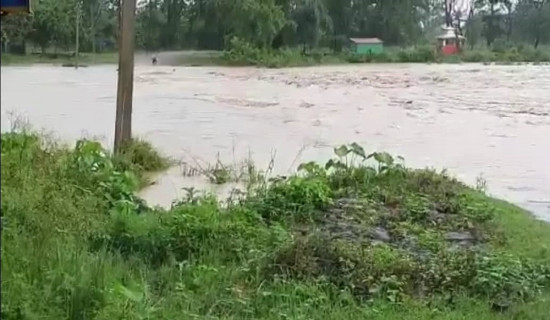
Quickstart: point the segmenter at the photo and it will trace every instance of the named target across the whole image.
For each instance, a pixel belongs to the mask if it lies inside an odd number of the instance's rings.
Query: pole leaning
[[[131,139],[132,133],[132,113],[133,91],[134,57],[134,38],[136,0],[121,0],[121,21],[119,25],[119,60],[117,92],[114,150],[116,153],[120,152],[122,145]]]

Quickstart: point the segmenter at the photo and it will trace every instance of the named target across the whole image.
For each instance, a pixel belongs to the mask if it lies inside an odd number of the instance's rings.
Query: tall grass
[[[550,226],[538,222],[516,207],[487,197],[444,175],[426,170],[408,170],[386,153],[367,154],[356,144],[336,148],[336,156],[324,166],[313,163],[303,164],[296,176],[274,180],[241,201],[222,207],[214,196],[208,195],[180,201],[170,210],[148,208],[133,194],[139,187],[139,178],[131,169],[156,170],[155,157],[137,155],[151,148],[143,142],[129,149],[123,166],[92,141],[80,141],[74,149],[66,149],[34,133],[2,133],[1,147],[2,229],[2,319],[433,319],[547,319],[548,305]],[[473,231],[480,243],[467,250],[452,246],[443,239],[447,231]],[[385,228],[391,236],[390,242],[377,243],[368,239],[374,225]],[[416,247],[408,247],[403,240],[416,238]]]

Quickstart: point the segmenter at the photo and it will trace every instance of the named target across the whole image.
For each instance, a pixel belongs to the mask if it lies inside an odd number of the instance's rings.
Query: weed
[[[483,176],[484,175],[479,175],[481,176],[476,177],[476,182],[475,189],[480,192],[483,193],[487,192],[487,182]]]
[[[245,194],[252,194],[266,187],[267,177],[272,169],[274,159],[272,158],[265,172],[258,170],[254,163],[250,158],[240,161],[235,161],[229,164],[223,163],[218,155],[214,165],[208,164],[204,164],[204,162],[194,158],[194,164],[182,163],[182,174],[186,177],[197,177],[199,176],[206,177],[211,184],[220,185],[231,183],[236,183],[243,186],[246,190]]]
[[[219,185],[227,183],[231,181],[232,179],[232,173],[230,169],[222,164],[218,159],[214,168],[205,171],[211,183],[217,184]]]

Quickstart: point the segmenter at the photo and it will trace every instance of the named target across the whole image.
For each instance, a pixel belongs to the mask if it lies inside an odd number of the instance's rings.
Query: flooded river
[[[474,184],[480,175],[487,181],[490,193],[514,202],[532,211],[541,218],[550,221],[550,66],[417,65],[348,65],[344,66],[274,70],[248,68],[194,67],[185,68],[138,66],[135,71],[134,134],[150,141],[167,155],[192,164],[199,159],[213,163],[218,156],[224,162],[235,163],[250,156],[262,168],[275,156],[275,173],[286,173],[305,160],[325,160],[332,155],[332,146],[357,141],[369,151],[382,150],[405,157],[408,166],[444,168],[467,183]],[[24,117],[36,128],[45,128],[68,142],[84,136],[98,138],[108,146],[112,145],[115,112],[116,66],[102,66],[76,69],[49,66],[1,67],[1,89],[2,131],[10,127],[9,111]],[[183,195],[185,186],[206,186],[201,178],[185,178],[178,166],[159,177],[157,184],[144,191],[143,196],[152,204],[169,205],[172,200]]]

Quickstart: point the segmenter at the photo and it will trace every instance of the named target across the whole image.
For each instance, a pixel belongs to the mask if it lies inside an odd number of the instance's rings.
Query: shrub
[[[474,51],[466,50],[461,53],[461,57],[463,61],[468,62],[490,62],[495,60],[496,56],[493,52],[489,51],[482,51],[478,50]]]
[[[285,233],[276,226],[268,229],[256,214],[243,207],[238,206],[226,211],[219,208],[216,201],[208,201],[195,204],[180,204],[169,212],[151,212],[141,215],[135,215],[132,211],[121,208],[112,211],[108,231],[104,234],[96,234],[92,240],[94,247],[99,248],[105,245],[127,257],[137,256],[154,266],[159,266],[166,263],[172,258],[176,261],[185,261],[215,251],[221,260],[237,260],[248,259],[259,249],[263,250],[284,241]]]
[[[493,52],[500,53],[505,53],[510,47],[510,46],[505,39],[499,38],[492,43],[491,49]]]
[[[285,220],[289,218],[293,221],[310,221],[315,218],[316,211],[324,208],[331,203],[331,191],[325,180],[315,177],[299,177],[295,176],[288,179],[282,179],[274,181],[268,188],[266,192],[250,200],[249,204],[268,222]]]
[[[119,155],[115,156],[114,160],[119,169],[126,170],[131,170],[137,173],[161,171],[168,168],[169,164],[169,161],[158,153],[149,142],[138,139],[133,139],[122,145]]]

